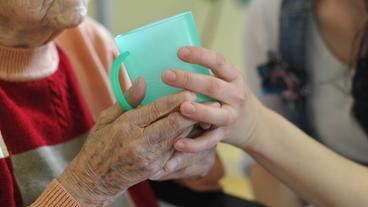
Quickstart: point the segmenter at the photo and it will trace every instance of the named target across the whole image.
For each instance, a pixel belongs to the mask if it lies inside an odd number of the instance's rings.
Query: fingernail
[[[183,108],[183,112],[186,114],[191,114],[195,113],[196,110],[193,104],[191,103],[188,103],[184,104]]]
[[[194,92],[190,92],[195,100],[196,98],[197,100],[197,94]]]
[[[174,171],[176,168],[178,164],[175,160],[170,160],[172,161],[169,161],[166,165],[167,170],[170,171]]]
[[[176,73],[171,70],[169,70],[165,72],[164,77],[165,75],[166,80],[172,82],[170,81],[175,81],[176,79]]]
[[[161,170],[159,171],[154,175],[149,178],[152,180],[154,180],[160,178],[161,176],[162,171]]]
[[[183,149],[185,147],[185,143],[183,141],[179,141],[175,144],[176,148]]]
[[[189,55],[190,55],[191,51],[186,47],[182,48],[181,48],[180,52],[181,56],[185,57]]]
[[[186,91],[193,99],[194,100],[198,99],[197,98],[197,94],[191,91]]]
[[[200,125],[202,129],[206,130],[210,129],[211,125],[212,124],[205,123],[203,123]]]
[[[139,83],[142,78],[143,77],[138,77],[133,83],[132,85],[135,85]]]

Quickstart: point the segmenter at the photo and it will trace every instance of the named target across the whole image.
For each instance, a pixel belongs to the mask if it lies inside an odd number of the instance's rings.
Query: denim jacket
[[[306,101],[308,93],[308,74],[306,68],[306,57],[307,51],[306,42],[308,25],[308,21],[313,10],[313,0],[283,0],[281,8],[279,45],[279,54],[271,53],[268,54],[269,58],[268,62],[260,66],[258,71],[262,81],[262,89],[264,93],[280,96],[288,106],[288,112],[292,118],[295,124],[309,134],[315,137],[315,135],[312,131],[309,123],[306,111]]]
[[[262,83],[262,89],[264,93],[278,96],[284,100],[288,106],[288,115],[297,126],[313,137],[318,141],[321,141],[316,132],[312,130],[307,111],[308,87],[308,72],[306,67],[307,47],[307,32],[310,16],[313,15],[314,0],[282,0],[281,11],[279,37],[279,54],[269,53],[268,62],[260,66],[258,70]],[[356,162],[368,167],[368,163],[363,163],[355,160]]]

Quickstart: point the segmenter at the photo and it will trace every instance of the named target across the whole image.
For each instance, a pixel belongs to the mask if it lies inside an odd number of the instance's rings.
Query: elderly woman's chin
[[[74,27],[79,25],[87,15],[87,10],[85,7],[81,7],[79,8],[75,8],[58,14],[54,17],[49,20],[50,21],[49,24],[56,29],[64,29]]]
[[[11,47],[36,47],[44,44],[52,40],[65,29],[79,25],[87,14],[87,6],[88,0],[19,0],[3,1],[5,2],[0,1],[0,45]]]

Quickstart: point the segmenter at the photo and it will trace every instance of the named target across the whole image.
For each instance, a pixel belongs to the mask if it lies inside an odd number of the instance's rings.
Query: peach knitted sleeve
[[[57,180],[54,180],[41,195],[31,206],[32,207],[50,207],[48,206],[57,207],[80,207],[80,205],[63,187]]]

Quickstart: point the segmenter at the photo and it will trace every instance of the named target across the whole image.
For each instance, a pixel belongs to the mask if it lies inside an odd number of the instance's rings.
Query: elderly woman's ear
[[[79,25],[87,14],[87,4],[88,0],[13,0],[9,1],[0,1],[0,45],[11,47],[36,47],[44,44],[50,41],[65,29]]]

